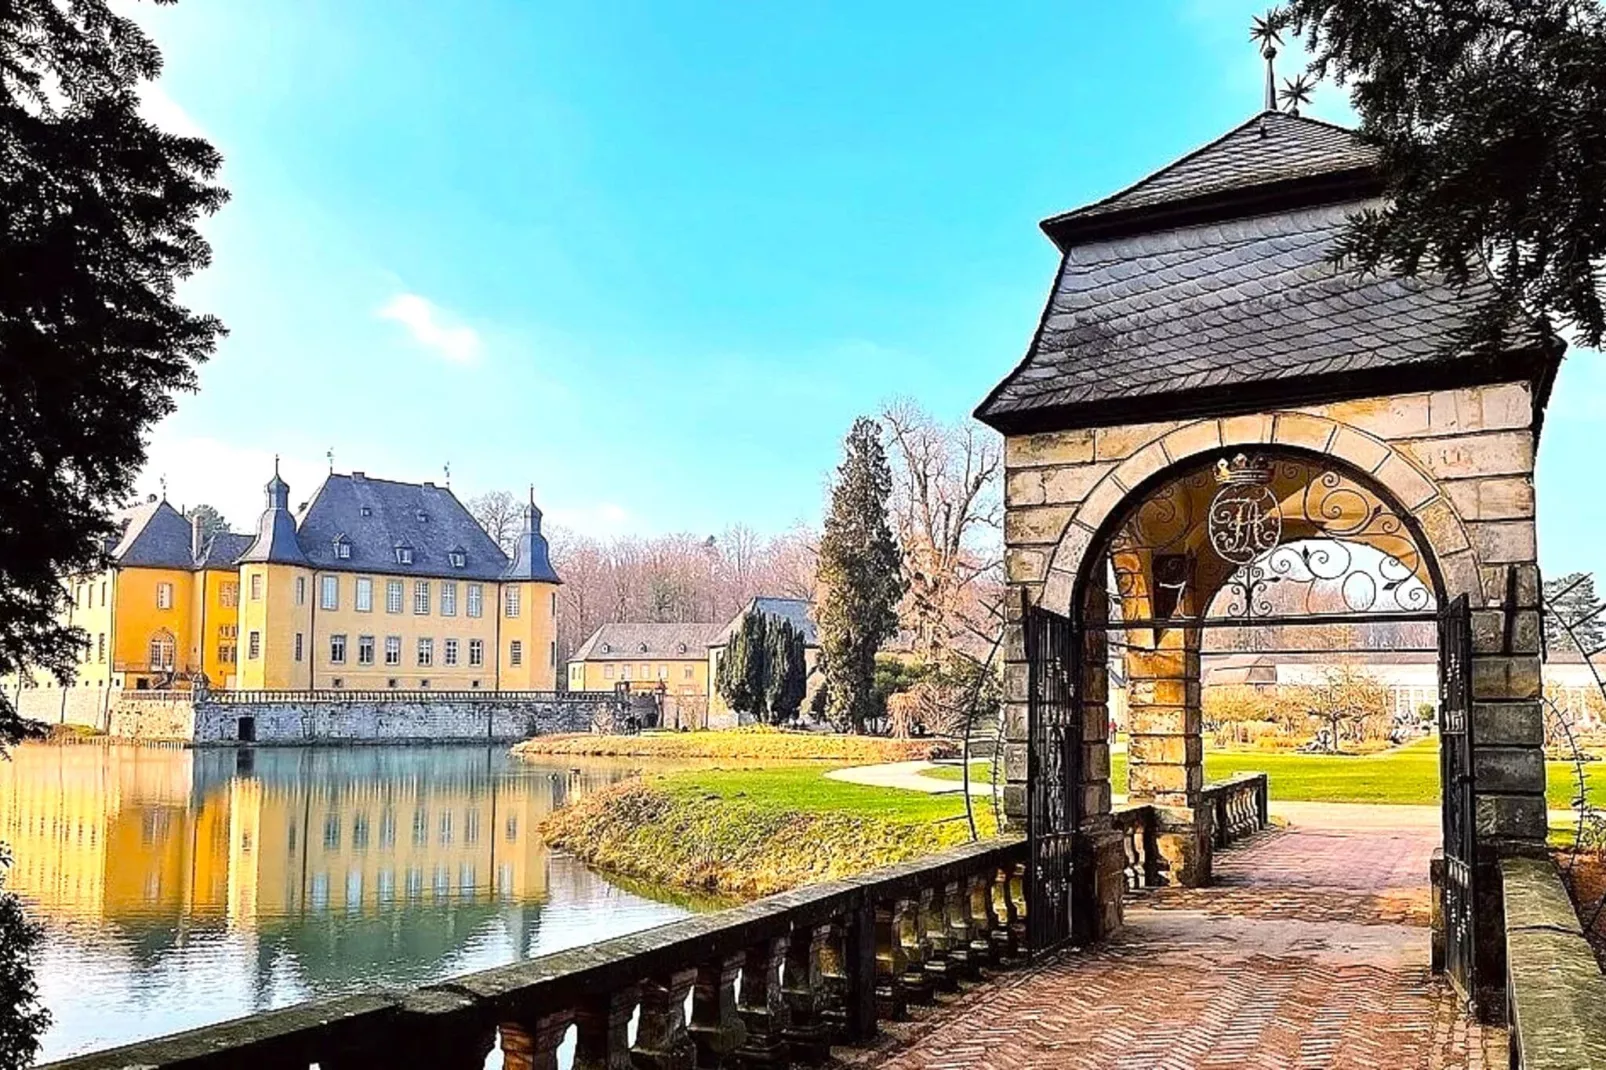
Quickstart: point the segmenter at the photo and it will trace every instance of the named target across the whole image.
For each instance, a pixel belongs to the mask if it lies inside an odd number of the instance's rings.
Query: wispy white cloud
[[[552,522],[561,527],[591,536],[611,536],[624,534],[631,527],[633,516],[624,506],[609,501],[575,506],[554,505],[546,515]]]
[[[180,136],[210,138],[206,130],[180,105],[169,96],[157,80],[141,83],[139,88],[140,110],[143,117],[166,133]]]
[[[462,325],[448,326],[440,309],[421,295],[402,293],[394,297],[378,311],[378,317],[402,324],[417,342],[450,362],[464,364],[475,362],[480,352],[481,344],[478,334],[471,328]]]

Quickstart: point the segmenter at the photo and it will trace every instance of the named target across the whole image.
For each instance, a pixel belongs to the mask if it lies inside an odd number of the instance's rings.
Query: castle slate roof
[[[215,532],[194,563],[196,568],[207,569],[233,569],[238,563],[240,558],[256,539],[254,535],[229,532]]]
[[[571,656],[571,661],[630,660],[637,659],[700,660],[706,657],[708,647],[721,629],[719,625],[708,623],[608,623],[600,626]]]
[[[1471,308],[1487,293],[1481,280],[1458,292],[1436,280],[1359,275],[1328,262],[1329,251],[1351,212],[1377,201],[1372,151],[1347,130],[1311,120],[1268,112],[1113,197],[1046,221],[1042,226],[1063,250],[1062,263],[1039,325],[1024,359],[975,411],[980,420],[1008,433],[1247,409],[1265,403],[1264,394],[1303,402],[1321,394],[1370,391],[1409,368],[1416,375],[1464,374],[1487,359],[1454,353],[1451,343]],[[1538,346],[1536,333],[1510,339],[1511,348]]]
[[[722,646],[728,643],[740,626],[744,617],[753,612],[760,612],[769,617],[787,620],[802,634],[805,646],[815,647],[819,646],[817,628],[810,615],[811,604],[804,599],[764,596],[758,596],[753,599],[714,637],[709,640],[709,646]]]
[[[520,534],[515,541],[512,559],[503,573],[502,579],[556,583],[562,583],[550,561],[549,546],[541,530],[542,513],[531,498],[523,510],[523,526]]]
[[[449,488],[379,479],[358,472],[326,476],[299,517],[296,534],[299,549],[309,564],[317,569],[370,572],[493,581],[501,578],[510,561]],[[336,557],[335,542],[341,536],[350,544],[349,558]],[[411,564],[399,564],[397,550],[411,550]],[[450,554],[462,551],[463,567],[454,567]]]
[[[128,521],[121,538],[110,552],[113,559],[121,567],[148,567],[189,569],[194,566],[191,541],[191,523],[164,499],[156,502],[145,502],[128,511]]]

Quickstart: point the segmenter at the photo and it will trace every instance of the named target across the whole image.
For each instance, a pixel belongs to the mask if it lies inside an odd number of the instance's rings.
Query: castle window
[[[632,666],[628,663],[626,663],[621,666],[621,671],[620,680],[629,681],[632,679]]]
[[[431,685],[430,686],[430,681],[427,677],[420,680],[420,689],[429,689]]]
[[[100,605],[104,608],[107,604],[107,583],[103,581],[99,584],[100,594]]]
[[[449,638],[444,640],[443,653],[443,664],[447,666],[454,666],[458,665],[459,644],[457,639]]]
[[[156,593],[157,608],[164,610],[171,609],[173,605],[173,587],[171,583],[164,582],[157,584]],[[80,586],[80,595],[83,587]]]
[[[237,655],[237,647],[232,643],[224,642],[220,642],[218,648],[218,660],[226,665],[231,665],[235,662]]]
[[[430,611],[430,583],[425,580],[415,581],[414,604],[414,615],[428,615]]]
[[[106,662],[106,634],[103,632],[98,634],[97,643],[97,662],[103,664]]]
[[[396,562],[401,565],[413,565],[413,552],[411,547],[404,546],[400,546],[395,549]]]
[[[484,657],[484,649],[483,640],[477,639],[471,639],[469,642],[468,654],[469,664],[472,667],[477,667],[483,665]]]
[[[416,657],[416,664],[420,667],[430,667],[433,663],[433,638],[417,638]]]
[[[507,618],[517,618],[520,614],[520,589],[516,586],[509,586],[505,592],[505,614]]]
[[[603,675],[605,680],[613,680],[615,677],[615,667],[613,663],[604,664],[604,671]]]
[[[343,678],[335,677],[332,681],[332,687],[335,689],[341,689],[343,686]]]
[[[339,579],[335,576],[323,576],[321,582],[321,608],[325,610],[334,610],[338,608],[338,601]]]
[[[334,543],[334,551],[336,559],[349,559],[351,555],[351,543],[343,536],[339,536]]]
[[[261,654],[261,632],[253,630],[248,633],[248,659],[253,660],[259,659]]]
[[[295,587],[295,605],[305,605],[307,598],[307,579],[303,576],[297,576]],[[259,576],[253,575],[253,600],[260,600],[260,589]]]
[[[357,646],[357,660],[359,665],[373,665],[375,657],[375,641],[372,635],[359,635]]]
[[[304,638],[303,633],[297,632],[294,636],[294,660],[298,662],[303,661],[304,649]]]
[[[516,668],[522,664],[522,643],[518,640],[512,640],[509,646],[509,665]]]
[[[467,584],[466,593],[466,613],[469,618],[478,618],[482,616],[483,591],[482,585],[475,583]]]
[[[164,631],[153,635],[149,644],[150,671],[172,670],[174,664],[175,644],[173,636],[169,633]]]
[[[344,664],[346,660],[347,638],[346,634],[332,634],[330,638],[330,663],[335,664]]]
[[[372,510],[370,506],[366,505],[363,505],[359,507],[359,512],[362,517],[368,517],[372,515]]]
[[[386,612],[393,614],[398,614],[402,612],[403,604],[403,585],[401,580],[388,580],[386,587]]]
[[[358,577],[355,582],[355,609],[359,612],[371,612],[373,597],[373,580],[369,577]]]
[[[219,592],[219,602],[222,607],[236,607],[238,603],[238,582],[225,582],[220,585]]]
[[[683,679],[688,680],[694,679],[694,668],[688,664],[683,670]]]
[[[400,665],[401,653],[401,638],[397,636],[386,636],[385,641],[385,665],[390,666]],[[396,686],[393,679],[389,686]]]
[[[455,568],[463,568],[466,564],[466,556],[464,552],[454,550],[449,555],[450,564]]]
[[[555,640],[549,642],[549,666],[555,667],[556,663]]]
[[[457,612],[457,581],[442,581],[440,585],[440,613],[444,616],[455,616]]]

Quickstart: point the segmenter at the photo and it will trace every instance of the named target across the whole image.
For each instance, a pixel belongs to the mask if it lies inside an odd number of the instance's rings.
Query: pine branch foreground
[[[1439,273],[1461,287],[1492,274],[1492,287],[1478,302],[1457,347],[1488,354],[1509,346],[1514,330],[1531,324],[1598,349],[1606,329],[1606,105],[1606,16],[1596,0],[1291,0],[1273,13],[1278,23],[1300,37],[1312,58],[1310,72],[1347,86],[1361,121],[1360,136],[1379,150],[1386,195],[1383,206],[1358,213],[1334,249],[1335,259],[1366,272]]]

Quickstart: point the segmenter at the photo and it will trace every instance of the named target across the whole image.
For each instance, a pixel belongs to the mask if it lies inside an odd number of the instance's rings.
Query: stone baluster
[[[788,937],[780,936],[763,941],[748,948],[744,956],[741,985],[741,998],[738,1009],[746,1030],[746,1038],[735,1054],[735,1064],[745,1068],[781,1068],[791,1064],[783,1032],[788,1020],[782,994],[780,975],[787,951]]]
[[[834,921],[825,926],[826,938],[820,949],[819,965],[821,978],[819,1006],[820,1018],[827,1028],[832,1043],[844,1043],[849,1036],[848,1007],[850,981],[845,959],[846,928],[842,923]]]
[[[792,1060],[815,1066],[829,1057],[830,1040],[827,1028],[821,1016],[822,990],[821,958],[830,937],[830,926],[821,925],[804,932],[796,932],[789,944],[783,967],[782,987],[789,1020],[783,1031]]]
[[[973,954],[971,945],[972,929],[968,892],[968,878],[957,878],[947,882],[942,891],[945,906],[944,910],[949,947],[948,954],[949,961],[958,979],[974,981],[980,978],[980,963]]]
[[[904,953],[905,970],[901,977],[901,986],[908,1003],[930,1004],[934,997],[934,987],[931,977],[925,970],[929,949],[918,902],[909,898],[900,898],[897,902],[898,934]]]
[[[633,1064],[642,1070],[692,1070],[695,1058],[695,1049],[686,1026],[684,1011],[687,996],[696,981],[696,969],[682,969],[644,982],[640,989],[641,1010],[633,1056]]]
[[[638,989],[631,987],[587,1002],[576,1011],[575,1020],[577,1031],[576,1046],[572,1070],[632,1070],[633,1065],[628,1036],[629,1024],[640,998]]]
[[[908,963],[901,936],[903,900],[880,900],[874,906],[876,969],[875,1001],[877,1015],[882,1019],[895,1021],[907,1018],[907,1005],[902,978]]]
[[[991,877],[990,873],[976,872],[965,879],[965,906],[968,910],[970,923],[970,941],[969,946],[972,962],[977,967],[998,965],[998,950],[991,937],[997,925],[991,892]]]
[[[745,1039],[746,1031],[737,1010],[736,995],[736,981],[744,963],[745,955],[735,954],[701,964],[697,969],[692,994],[691,1021],[688,1029],[695,1048],[697,1070],[717,1070]]]
[[[1008,899],[1011,906],[1010,925],[1014,944],[1018,954],[1025,954],[1029,951],[1030,945],[1028,934],[1028,899],[1026,893],[1026,880],[1027,864],[1022,862],[1014,865],[1008,881]]]
[[[558,1070],[557,1050],[562,1043],[573,1016],[568,1011],[561,1011],[503,1023],[500,1028],[504,1070]]]
[[[950,956],[951,941],[946,919],[946,897],[938,894],[938,889],[928,887],[921,890],[919,900],[921,921],[929,950],[924,968],[937,991],[950,992],[957,991],[959,969]]]
[[[1015,915],[1014,906],[1010,896],[1011,868],[1007,866],[1000,866],[988,875],[988,892],[997,924],[990,934],[997,952],[998,960],[1002,965],[1013,964],[1018,957],[1020,950],[1015,941],[1014,920]]]

